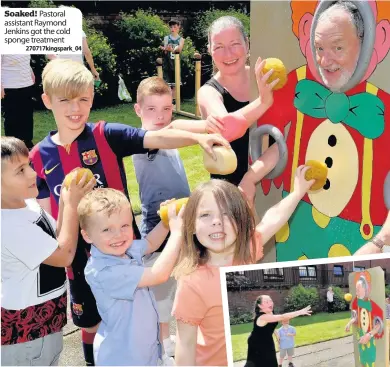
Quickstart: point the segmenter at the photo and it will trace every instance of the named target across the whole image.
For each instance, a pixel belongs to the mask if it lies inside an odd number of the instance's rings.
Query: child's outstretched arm
[[[176,348],[175,349],[175,361],[176,365],[181,366],[194,366],[196,363],[196,353],[197,339],[197,335],[198,325],[193,325],[177,320]]]
[[[222,136],[215,134],[209,135],[192,133],[187,131],[171,129],[163,129],[159,130],[146,132],[144,138],[144,148],[149,149],[173,149],[198,144],[211,156],[215,159],[215,155],[212,149],[213,145],[221,145],[230,149],[230,144]]]
[[[69,188],[62,187],[60,198],[59,214],[57,222],[57,233],[58,248],[42,263],[53,266],[60,267],[70,266],[76,253],[79,231],[79,224],[77,212],[77,208],[78,204],[84,195],[93,189],[96,184],[96,180],[94,178],[86,184],[87,174],[85,174],[77,184],[76,181],[76,175],[71,182]]]
[[[163,223],[160,221],[155,227],[145,238],[145,239],[148,243],[148,247],[144,255],[149,254],[155,252],[161,245],[167,236],[169,232],[169,228],[165,227]]]
[[[176,216],[176,204],[174,203],[168,206],[169,225],[171,233],[166,246],[159,257],[151,268],[145,268],[142,276],[138,284],[138,287],[143,287],[152,286],[166,282],[169,278],[171,274],[178,257],[183,240],[182,229],[184,205]]]
[[[252,207],[254,203],[255,194],[256,190],[256,186],[276,165],[279,159],[279,151],[276,143],[269,148],[252,164],[247,172],[244,176],[239,185],[239,186],[247,198]]]
[[[154,228],[145,238],[145,239],[148,243],[148,247],[144,255],[152,253],[158,249],[161,245],[167,236],[169,232],[169,228],[164,225],[162,221],[160,221]],[[175,200],[171,199],[161,203],[160,206],[167,205],[168,205]]]
[[[278,315],[270,314],[264,314],[260,316],[257,320],[258,327],[259,326],[265,326],[261,324],[263,323],[280,322],[285,320],[289,320],[297,317],[306,315],[311,316],[312,311],[311,310],[311,306],[308,306],[304,308],[297,311],[287,313]]]
[[[291,193],[277,204],[269,209],[264,215],[261,221],[256,227],[256,231],[260,232],[262,237],[263,243],[265,243],[278,232],[291,216],[296,208],[301,199],[302,199],[314,182],[314,180],[307,181],[305,178],[305,173],[310,167],[301,166],[297,168],[294,184],[294,191]]]

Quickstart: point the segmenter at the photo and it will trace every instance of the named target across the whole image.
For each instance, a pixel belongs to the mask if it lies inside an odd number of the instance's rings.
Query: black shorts
[[[70,305],[73,322],[77,327],[88,328],[96,325],[102,320],[97,309],[96,301],[90,288],[90,287],[86,281],[84,273],[84,269],[88,260],[90,249],[90,244],[88,244],[79,236],[78,244],[72,266],[67,269],[68,278],[70,287]]]
[[[164,58],[163,67],[163,77],[164,79],[170,87],[175,87],[175,60],[171,59],[168,55]],[[180,85],[182,85],[182,82],[180,82]]]
[[[84,328],[89,328],[95,326],[102,320],[97,309],[96,301],[89,286],[85,280],[80,278],[73,280],[69,279],[70,289],[70,303],[71,311],[73,322],[76,326]]]

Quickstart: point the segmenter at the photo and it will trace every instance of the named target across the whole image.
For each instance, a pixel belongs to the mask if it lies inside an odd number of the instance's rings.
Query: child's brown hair
[[[27,147],[23,141],[17,138],[13,137],[9,137],[1,136],[1,160],[10,160],[12,161],[20,156],[27,157],[29,156],[29,151]]]
[[[137,103],[142,103],[144,96],[157,95],[159,96],[167,94],[171,96],[171,90],[167,83],[161,78],[156,76],[153,76],[142,80],[137,89]]]
[[[226,212],[236,230],[237,235],[233,258],[233,264],[246,264],[255,263],[256,251],[256,243],[252,240],[255,232],[255,223],[253,214],[248,204],[240,191],[235,185],[223,180],[214,179],[199,185],[192,193],[186,205],[183,220],[183,234],[184,244],[181,250],[179,260],[174,272],[175,278],[191,273],[200,265],[206,264],[209,258],[208,251],[198,240],[195,234],[195,226],[197,214],[197,208],[202,197],[205,192],[211,192],[214,196],[221,212]]]

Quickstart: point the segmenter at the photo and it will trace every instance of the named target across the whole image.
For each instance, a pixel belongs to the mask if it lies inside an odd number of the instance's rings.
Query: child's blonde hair
[[[181,250],[179,260],[174,272],[175,278],[191,273],[200,265],[206,264],[209,259],[208,251],[198,240],[195,233],[195,227],[197,215],[197,208],[202,197],[205,192],[210,192],[213,194],[221,212],[226,212],[236,231],[237,238],[236,239],[233,260],[233,264],[248,264],[255,263],[256,245],[253,239],[255,227],[254,215],[239,189],[235,185],[223,180],[214,179],[199,185],[192,193],[186,205],[183,221],[183,232],[184,244]]]
[[[119,210],[125,206],[131,210],[131,206],[129,201],[125,195],[120,191],[114,189],[108,188],[99,188],[90,192],[83,197],[78,206],[77,210],[81,229],[86,229],[92,218],[95,213],[99,212],[103,212],[109,217],[113,213]]]
[[[137,103],[142,103],[143,98],[146,96],[157,95],[159,96],[167,94],[171,96],[171,90],[167,83],[161,78],[156,76],[153,76],[142,80],[137,89]]]
[[[92,74],[85,66],[78,62],[67,59],[56,59],[49,62],[45,67],[42,74],[42,80],[44,93],[50,97],[54,95],[61,96],[69,99],[73,99],[88,91],[91,87],[93,91],[94,82],[94,78]]]

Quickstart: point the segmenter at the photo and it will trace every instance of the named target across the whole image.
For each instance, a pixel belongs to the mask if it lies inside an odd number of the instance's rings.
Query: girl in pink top
[[[219,267],[235,265],[252,264],[263,257],[263,246],[287,221],[314,181],[305,181],[304,174],[309,167],[300,166],[297,170],[293,192],[266,212],[261,222],[256,226],[251,208],[239,188],[225,181],[213,180],[198,186],[191,195],[185,209],[183,221],[183,232],[184,245],[181,250],[179,261],[174,273],[178,280],[178,287],[172,312],[177,321],[177,327],[175,360],[177,365],[227,366]],[[256,163],[251,168],[249,178],[259,176],[259,172],[268,173]]]

